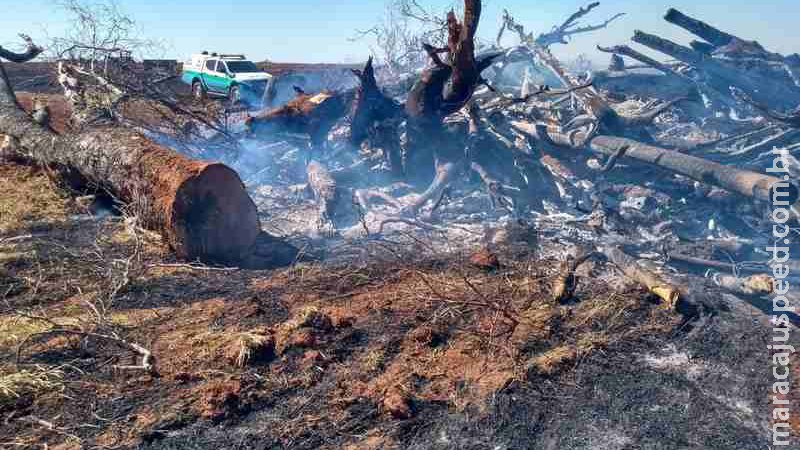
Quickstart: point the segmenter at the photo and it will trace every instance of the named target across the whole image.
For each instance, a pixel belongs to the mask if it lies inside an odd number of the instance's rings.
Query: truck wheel
[[[236,106],[240,104],[241,100],[241,93],[239,85],[235,85],[230,87],[229,91],[229,95],[228,97],[229,101],[232,106]]]
[[[192,84],[192,93],[195,99],[200,100],[205,100],[207,95],[205,89],[200,81],[195,80]]]

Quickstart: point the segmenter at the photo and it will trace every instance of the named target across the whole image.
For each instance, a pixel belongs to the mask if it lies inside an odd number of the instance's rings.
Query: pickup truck
[[[184,65],[181,78],[185,83],[190,85],[194,96],[199,99],[203,99],[209,96],[226,97],[232,104],[244,104],[251,107],[261,106],[265,103],[269,103],[273,87],[273,76],[258,69],[254,63],[245,59],[244,55],[221,55],[204,53],[192,55],[191,61]]]

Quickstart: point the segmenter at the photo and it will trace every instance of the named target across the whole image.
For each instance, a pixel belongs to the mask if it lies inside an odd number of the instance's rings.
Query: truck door
[[[205,65],[202,75],[203,82],[207,90],[218,93],[223,91],[222,85],[225,83],[224,75],[221,76],[217,69],[218,60],[214,59],[210,59],[205,62]]]
[[[219,92],[227,94],[231,84],[231,78],[230,78],[226,63],[223,60],[218,61],[216,69],[218,78],[217,77],[218,83],[217,88]]]

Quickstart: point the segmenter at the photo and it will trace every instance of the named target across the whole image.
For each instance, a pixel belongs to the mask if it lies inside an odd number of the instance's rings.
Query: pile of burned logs
[[[353,91],[312,95],[303,93],[284,107],[249,119],[250,132],[265,135],[278,128],[311,135],[312,159],[325,159],[324,151],[344,135],[350,146],[371,149],[383,155],[393,177],[409,181],[431,181],[418,197],[406,202],[356,191],[362,209],[369,209],[368,200],[376,197],[397,207],[397,217],[416,217],[428,206],[434,210],[447,186],[463,174],[472,172],[484,185],[494,204],[520,215],[548,195],[547,168],[542,165],[542,154],[563,155],[565,150],[588,150],[607,160],[603,171],[610,170],[619,158],[651,165],[762,203],[768,203],[781,180],[762,173],[716,162],[658,143],[651,134],[652,123],[660,116],[685,102],[700,102],[702,96],[718,100],[728,108],[764,112],[766,120],[796,127],[797,113],[781,112],[800,103],[800,86],[795,75],[797,55],[786,57],[765,51],[760,44],[734,37],[672,9],[665,18],[707,40],[684,47],[664,39],[637,31],[633,40],[676,59],[678,63],[661,63],[626,46],[600,49],[613,52],[619,69],[624,70],[623,55],[685,82],[686,93],[633,114],[620,112],[608,94],[592,84],[594,80],[570,73],[551,53],[547,46],[564,41],[572,33],[596,29],[620,16],[594,27],[578,27],[575,22],[598,4],[580,10],[550,34],[534,38],[506,11],[498,42],[506,29],[518,33],[520,46],[476,51],[474,36],[481,16],[481,1],[465,0],[463,21],[458,21],[452,11],[447,19],[448,46],[444,48],[425,47],[431,60],[401,102],[382,93],[375,80],[372,59],[356,74],[361,84]],[[488,74],[501,72],[505,63],[524,61],[548,70],[561,82],[561,87],[540,86],[517,96],[496,91]],[[352,198],[334,188],[338,174],[330,172],[324,190],[315,193],[323,205],[323,216],[330,216],[332,197]],[[308,165],[311,178],[318,179],[324,165],[317,161]],[[343,183],[352,189],[351,176],[342,176]],[[783,133],[780,137],[792,139],[796,135]]]

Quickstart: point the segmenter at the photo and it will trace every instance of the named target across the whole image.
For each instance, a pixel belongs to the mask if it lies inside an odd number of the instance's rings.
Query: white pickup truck
[[[251,107],[256,107],[268,104],[272,93],[274,77],[266,72],[259,70],[255,64],[247,59],[242,55],[220,55],[213,53],[204,52],[192,56],[191,61],[183,65],[182,80],[191,86],[193,95],[200,100],[210,95],[228,98],[232,104],[242,103]]]

